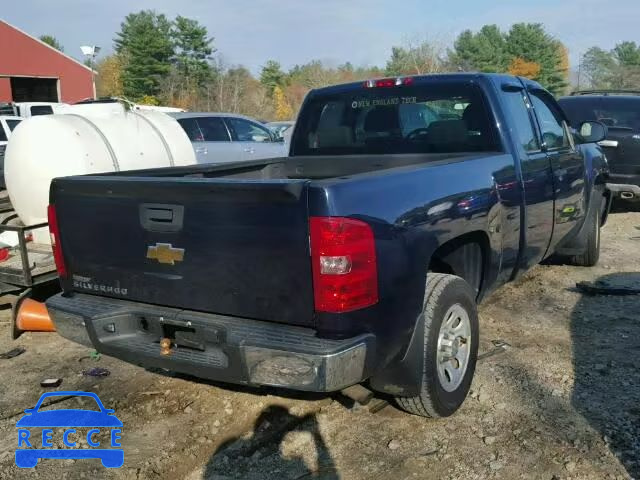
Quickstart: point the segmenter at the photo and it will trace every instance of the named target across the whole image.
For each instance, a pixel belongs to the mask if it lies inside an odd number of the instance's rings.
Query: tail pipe
[[[635,196],[633,192],[626,191],[622,191],[620,194],[621,199],[630,200],[634,199]]]

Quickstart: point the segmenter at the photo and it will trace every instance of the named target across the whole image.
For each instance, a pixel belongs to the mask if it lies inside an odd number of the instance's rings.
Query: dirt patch
[[[246,389],[153,372],[106,357],[88,359],[89,350],[66,341],[54,334],[28,334],[13,343],[9,339],[8,312],[0,312],[0,353],[21,345],[28,350],[20,356],[0,362],[0,479],[27,478],[101,478],[278,479],[333,478],[358,479],[417,478],[470,479],[484,478],[581,479],[626,479],[640,476],[640,368],[640,296],[588,296],[574,287],[578,281],[618,281],[618,273],[640,274],[640,213],[614,214],[602,234],[602,257],[598,267],[590,269],[551,265],[540,266],[493,295],[481,308],[481,353],[495,349],[494,340],[508,343],[504,350],[480,361],[470,396],[455,417],[436,421],[410,416],[390,405],[375,415],[339,396],[305,395],[270,389]],[[42,460],[33,471],[15,468],[13,454],[17,439],[15,421],[44,393],[40,380],[52,377],[65,378],[58,390],[83,390],[97,392],[107,408],[113,408],[123,423],[124,468],[106,471],[97,460]],[[84,376],[81,371],[94,367],[108,368],[110,376],[97,378]]]

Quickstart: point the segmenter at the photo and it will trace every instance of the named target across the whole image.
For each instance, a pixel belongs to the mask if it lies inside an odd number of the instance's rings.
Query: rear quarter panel
[[[503,250],[510,249],[517,253],[519,239],[520,199],[513,159],[509,154],[497,154],[457,161],[439,162],[425,166],[400,168],[335,180],[311,182],[309,194],[309,214],[313,216],[342,216],[362,219],[372,226],[376,241],[380,302],[373,307],[343,315],[320,314],[316,320],[319,330],[346,333],[351,330],[375,332],[380,341],[378,354],[384,358],[383,364],[402,351],[407,345],[422,307],[427,269],[433,252],[440,246],[451,239],[474,232],[485,234],[489,245],[483,284],[487,290],[494,285],[501,269],[510,268],[501,264]]]

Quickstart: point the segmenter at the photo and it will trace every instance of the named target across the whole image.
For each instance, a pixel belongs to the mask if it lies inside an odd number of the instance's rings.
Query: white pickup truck
[[[62,111],[68,104],[56,102],[13,102],[11,103],[0,103],[0,115],[12,115],[24,118],[29,118],[33,116],[54,114],[55,113],[61,113]]]

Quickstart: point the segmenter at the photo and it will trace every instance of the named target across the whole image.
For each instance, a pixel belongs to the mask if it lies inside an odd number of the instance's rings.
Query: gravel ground
[[[16,343],[9,340],[8,311],[0,312],[0,353],[21,344],[27,351],[23,355],[0,363],[0,479],[33,478],[250,479],[400,479],[423,478],[446,479],[617,479],[640,478],[640,370],[636,361],[640,353],[640,296],[585,296],[575,288],[576,282],[600,279],[638,281],[640,274],[640,213],[615,213],[603,231],[600,266],[590,269],[551,265],[538,266],[515,283],[500,289],[481,308],[481,353],[493,350],[495,340],[508,343],[503,352],[480,360],[470,396],[456,416],[438,421],[411,416],[390,405],[375,414],[338,395],[298,395],[287,391],[247,389],[145,370],[105,356],[97,360],[88,358],[90,351],[52,334],[24,334]],[[108,409],[113,407],[123,423],[124,467],[106,471],[97,460],[42,460],[33,471],[15,468],[13,454],[17,439],[15,423],[25,408],[32,407],[43,392],[39,381],[51,377],[65,378],[58,390],[83,390],[97,392]],[[107,368],[112,374],[103,378],[83,377],[82,370],[94,367]],[[61,445],[61,433],[54,429],[54,442]],[[76,404],[76,399],[60,403],[56,408]]]

